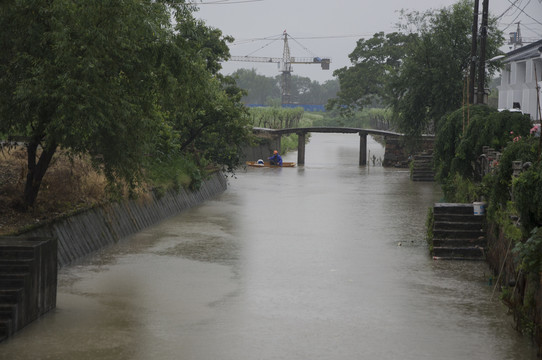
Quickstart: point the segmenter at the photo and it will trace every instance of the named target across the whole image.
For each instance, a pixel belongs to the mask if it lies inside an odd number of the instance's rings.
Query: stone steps
[[[433,209],[433,225],[432,254],[434,259],[443,260],[484,260],[487,243],[485,232],[485,216],[474,215],[473,204],[436,203]]]
[[[0,342],[12,335],[17,331],[36,319],[41,315],[53,308],[56,304],[56,272],[57,268],[56,241],[48,239],[32,238],[2,237],[0,241]]]
[[[12,324],[11,319],[1,319],[0,317],[0,342],[1,342],[13,334],[12,330],[13,328]]]
[[[434,181],[433,160],[433,156],[431,152],[424,152],[414,156],[413,160],[412,169],[411,179],[414,181],[423,181],[430,182]]]

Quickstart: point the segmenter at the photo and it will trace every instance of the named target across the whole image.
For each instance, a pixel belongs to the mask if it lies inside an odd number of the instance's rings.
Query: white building
[[[539,102],[542,97],[542,92],[540,89],[542,86],[542,40],[535,42],[514,50],[506,54],[505,58],[503,59],[504,67],[502,71],[501,85],[498,87],[499,93],[498,105],[499,109],[508,109],[519,108],[525,113],[530,115],[532,120],[540,121]],[[537,84],[539,92],[537,97]]]

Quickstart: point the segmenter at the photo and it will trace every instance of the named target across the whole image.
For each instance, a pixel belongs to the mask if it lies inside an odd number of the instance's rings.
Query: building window
[[[502,76],[502,81],[501,85],[510,85],[511,83],[511,66],[510,64],[506,64],[503,71]]]
[[[535,59],[533,62],[534,70],[534,74],[536,77],[536,82],[542,81],[542,60],[540,59]]]
[[[515,83],[518,84],[524,84],[526,81],[526,62],[518,62],[516,65],[516,79]]]

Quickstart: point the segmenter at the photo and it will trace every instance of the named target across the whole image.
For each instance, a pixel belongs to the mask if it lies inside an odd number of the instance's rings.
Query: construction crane
[[[259,62],[268,63],[278,63],[281,74],[281,101],[283,105],[292,103],[291,88],[291,82],[292,64],[320,64],[323,71],[324,70],[329,70],[331,61],[331,58],[309,57],[302,58],[296,57],[291,57],[288,41],[289,34],[284,30],[283,35],[284,46],[283,50],[283,54],[282,58],[276,57],[240,56],[233,56],[229,59],[232,61]]]

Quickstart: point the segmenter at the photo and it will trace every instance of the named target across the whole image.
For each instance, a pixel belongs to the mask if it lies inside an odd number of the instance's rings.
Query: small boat
[[[256,161],[248,161],[247,160],[246,165],[253,167],[281,167],[277,165],[271,165],[270,162],[267,161],[263,162],[263,164]],[[295,167],[296,163],[294,162],[283,162],[282,167]]]

